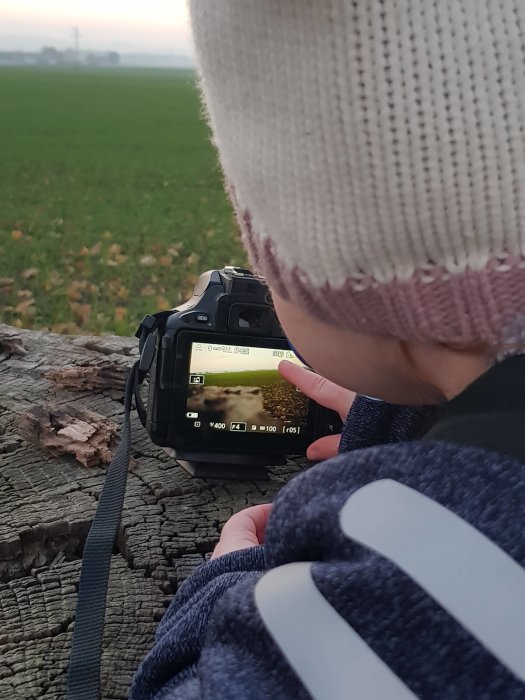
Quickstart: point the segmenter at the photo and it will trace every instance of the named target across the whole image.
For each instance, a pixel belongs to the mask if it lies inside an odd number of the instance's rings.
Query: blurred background
[[[16,326],[77,334],[114,333],[131,336],[144,314],[172,307],[188,296],[198,274],[209,268],[246,263],[230,207],[223,190],[222,178],[201,109],[193,71],[194,59],[185,0],[45,0],[0,0],[0,321]]]

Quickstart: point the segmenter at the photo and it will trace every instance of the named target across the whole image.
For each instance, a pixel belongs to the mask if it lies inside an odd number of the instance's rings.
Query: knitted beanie
[[[327,322],[358,331],[461,344],[512,342],[525,329],[525,0],[189,0],[204,99],[224,171],[252,262],[278,294]]]

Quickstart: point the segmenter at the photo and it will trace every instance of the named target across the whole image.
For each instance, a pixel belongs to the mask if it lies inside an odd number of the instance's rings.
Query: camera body
[[[141,340],[141,369],[150,375],[146,427],[154,443],[167,449],[179,461],[217,466],[216,472],[225,471],[224,465],[238,465],[240,470],[250,466],[283,463],[287,454],[304,454],[307,446],[318,437],[340,431],[341,422],[337,415],[319,406],[281,378],[276,368],[283,358],[303,365],[290,347],[276,316],[269,291],[262,279],[241,268],[227,267],[221,270],[213,270],[200,275],[190,300],[173,310],[145,317],[137,333]]]

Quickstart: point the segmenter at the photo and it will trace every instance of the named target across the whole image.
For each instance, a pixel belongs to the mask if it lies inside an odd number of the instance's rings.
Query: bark
[[[0,323],[0,697],[9,699],[66,698],[66,678],[82,551],[103,482],[105,470],[122,418],[123,388],[127,369],[137,356],[137,340],[117,337],[74,337],[11,328]],[[112,564],[105,633],[102,677],[103,699],[126,699],[132,674],[151,645],[156,626],[178,585],[211,551],[228,516],[246,506],[269,501],[287,480],[303,468],[296,462],[270,469],[270,480],[257,482],[226,482],[192,479],[150,439],[135,415],[132,419],[133,450],[121,528]]]

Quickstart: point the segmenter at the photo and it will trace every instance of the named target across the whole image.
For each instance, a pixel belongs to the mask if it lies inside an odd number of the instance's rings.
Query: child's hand
[[[315,373],[283,359],[279,365],[279,372],[284,378],[299,389],[309,398],[321,405],[338,413],[344,422],[356,395],[354,392],[339,386]],[[309,446],[307,452],[308,459],[315,461],[327,459],[338,454],[341,435],[331,435],[319,439]]]
[[[261,504],[243,510],[235,514],[227,521],[222,530],[220,540],[215,549],[212,555],[212,559],[234,551],[240,550],[255,546],[263,543],[266,526],[271,509],[271,504]]]

